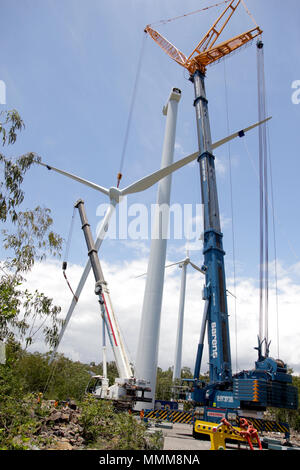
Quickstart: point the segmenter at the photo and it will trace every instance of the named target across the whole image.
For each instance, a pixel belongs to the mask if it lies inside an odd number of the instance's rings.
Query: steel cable
[[[117,176],[117,186],[118,188],[121,180],[124,164],[125,156],[127,148],[128,141],[131,124],[134,107],[137,93],[138,85],[142,63],[142,59],[143,57],[147,34],[144,34],[139,56],[137,68],[134,85],[133,90],[130,107],[126,127],[120,163],[119,172]]]

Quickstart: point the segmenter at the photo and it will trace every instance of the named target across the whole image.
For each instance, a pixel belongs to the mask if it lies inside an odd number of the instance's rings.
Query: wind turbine
[[[174,364],[173,375],[173,380],[180,379],[181,375],[182,351],[183,334],[184,314],[185,301],[186,283],[186,278],[187,266],[190,265],[196,270],[205,275],[205,268],[204,266],[201,268],[193,263],[190,259],[188,249],[186,258],[177,262],[166,265],[164,268],[167,268],[178,265],[182,269],[181,276],[180,290],[179,303],[178,317],[177,324],[177,332],[175,350]],[[136,276],[136,278],[143,277],[148,273],[143,273],[143,274]]]
[[[173,381],[181,378],[182,351],[183,336],[184,314],[185,304],[186,282],[186,278],[187,266],[190,265],[196,270],[205,275],[205,271],[206,271],[204,266],[201,268],[192,262],[189,256],[189,252],[188,251],[185,259],[175,263],[166,266],[166,268],[177,265],[182,269],[181,276],[180,292],[179,303],[178,318],[177,325],[177,332],[175,349],[175,353],[173,375]]]
[[[199,157],[199,152],[195,152],[171,164],[152,173],[122,189],[114,187],[107,188],[63,170],[54,167],[41,161],[37,162],[48,169],[63,175],[100,192],[109,198],[110,204],[103,218],[95,243],[95,247],[98,252],[109,226],[109,222],[117,205],[124,196],[144,191],[158,182],[165,177],[195,160]],[[68,324],[72,315],[88,276],[91,268],[90,260],[88,259],[74,295],[65,319],[64,324],[60,332],[57,344],[52,353],[49,362],[51,364],[54,358]],[[270,117],[232,134],[212,144],[212,150],[238,137],[243,137],[245,133],[251,130],[272,118]]]

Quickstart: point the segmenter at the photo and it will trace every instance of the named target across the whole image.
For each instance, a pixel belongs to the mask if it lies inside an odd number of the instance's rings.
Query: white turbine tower
[[[171,184],[171,174],[166,178],[162,179],[158,185],[156,206],[153,231],[151,241],[146,283],[145,287],[137,352],[136,358],[135,377],[142,377],[148,381],[151,392],[147,392],[145,396],[152,399],[152,406],[154,406],[158,358],[161,312],[162,303],[167,242],[167,237],[169,222],[169,215]],[[163,114],[166,115],[166,123],[161,165],[162,168],[172,164],[174,155],[178,103],[181,97],[181,91],[174,87],[171,92],[166,105],[163,109]],[[143,406],[143,402],[137,402],[135,409],[141,409]]]

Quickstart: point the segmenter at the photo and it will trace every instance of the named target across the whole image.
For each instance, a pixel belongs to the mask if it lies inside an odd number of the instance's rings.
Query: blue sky
[[[147,24],[195,10],[216,2],[189,1],[183,8],[181,1],[81,1],[75,0],[43,1],[4,1],[1,19],[1,36],[6,46],[2,51],[1,79],[5,81],[7,90],[7,108],[17,108],[26,123],[26,129],[19,141],[9,152],[36,151],[46,162],[73,172],[105,186],[115,185],[118,172],[139,54],[144,35],[143,28]],[[297,119],[300,107],[291,103],[291,83],[298,78],[299,8],[296,2],[253,1],[246,3],[264,32],[266,75],[269,113],[273,115],[270,130],[277,217],[284,230],[278,229],[278,257],[292,263],[294,255],[284,241],[287,233],[293,247],[297,245],[296,217],[292,216],[298,189],[297,128]],[[184,69],[168,58],[151,39],[147,37],[125,160],[123,186],[159,168],[164,130],[164,119],[161,110],[172,85],[182,89],[177,128],[178,158],[196,150],[196,133],[192,103],[193,88]],[[233,164],[233,187],[236,230],[237,256],[246,261],[257,259],[257,228],[258,214],[256,176],[241,141],[231,145]],[[27,204],[43,203],[52,208],[58,230],[62,235],[67,233],[67,226],[76,197],[83,197],[94,223],[96,204],[104,202],[103,196],[37,167],[27,179]],[[230,130],[234,131],[257,120],[256,91],[256,51],[254,45],[225,61],[229,103]],[[202,36],[222,7],[156,27],[187,55]],[[207,87],[213,140],[223,137],[227,132],[224,73],[224,63],[208,68]],[[172,202],[199,202],[197,166],[179,171],[173,178]],[[240,8],[225,34],[223,39],[253,26],[250,17]],[[225,218],[231,217],[227,171],[219,180],[220,209]],[[247,139],[253,160],[257,161],[257,132]],[[228,148],[224,147],[215,153],[228,171]],[[155,202],[154,188],[133,201]],[[231,231],[229,223],[225,248],[229,256]]]
[[[0,109],[17,108],[27,126],[15,146],[6,149],[6,155],[16,155],[30,151],[38,153],[45,162],[79,175],[106,187],[116,184],[138,60],[144,37],[143,29],[148,24],[183,14],[215,3],[217,1],[141,0],[1,0],[0,34],[2,43],[0,77],[6,84],[6,105],[0,105]],[[299,126],[300,106],[292,103],[292,82],[300,78],[299,52],[300,48],[300,9],[297,0],[247,0],[247,6],[264,32],[266,85],[269,114],[273,116],[269,128],[275,197],[277,252],[280,264],[295,282],[299,281],[299,270],[288,270],[299,262],[299,231],[298,202],[300,193],[299,178]],[[183,90],[178,112],[175,160],[196,151],[197,142],[193,98],[193,88],[184,69],[174,62],[148,37],[146,41],[127,148],[121,186],[126,185],[159,168],[160,164],[165,122],[162,109],[173,85]],[[231,133],[257,121],[256,43],[207,70],[206,85],[213,141],[227,135],[225,92],[225,69],[229,104],[229,122]],[[231,145],[237,273],[241,279],[257,279],[259,259],[258,207],[258,187],[257,176],[241,139]],[[41,204],[51,208],[55,221],[55,228],[65,238],[68,233],[74,202],[80,197],[85,200],[90,222],[94,228],[99,222],[96,212],[97,205],[106,201],[103,195],[40,167],[30,170],[25,182],[25,207]],[[222,6],[163,25],[154,26],[188,56],[221,10]],[[232,276],[232,243],[228,153],[228,146],[217,150],[219,203],[222,216],[227,273]],[[171,203],[200,203],[199,171],[197,165],[190,165],[173,175]],[[144,240],[142,245],[107,240],[103,247],[102,254],[104,261],[121,267],[147,253],[149,242]],[[223,35],[225,39],[251,28],[253,23],[241,5]],[[69,261],[83,265],[87,257],[78,219],[72,242]],[[167,258],[171,261],[182,257],[185,241],[169,241]],[[128,202],[155,203],[156,191],[155,187],[142,194],[130,196]],[[257,169],[258,136],[255,130],[247,139],[247,147]],[[202,263],[201,250],[193,254],[195,262]],[[269,249],[273,260],[272,238]]]

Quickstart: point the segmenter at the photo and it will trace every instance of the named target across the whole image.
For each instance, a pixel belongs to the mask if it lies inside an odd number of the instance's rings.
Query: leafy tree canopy
[[[7,256],[0,262],[0,340],[13,340],[25,341],[27,346],[31,344],[35,335],[39,332],[43,334],[44,340],[51,348],[56,344],[59,330],[62,323],[59,317],[60,308],[54,305],[52,300],[43,293],[38,291],[32,292],[25,288],[26,280],[25,276],[33,267],[35,262],[43,260],[47,255],[60,256],[63,239],[51,229],[53,222],[50,209],[39,206],[32,209],[21,210],[25,195],[22,186],[26,174],[32,165],[40,161],[40,157],[32,152],[14,158],[9,158],[0,152],[0,167],[1,171],[0,188],[0,221],[4,226],[1,231],[2,244]],[[24,128],[24,123],[16,110],[0,112],[0,138],[4,147],[15,143],[19,132]]]

